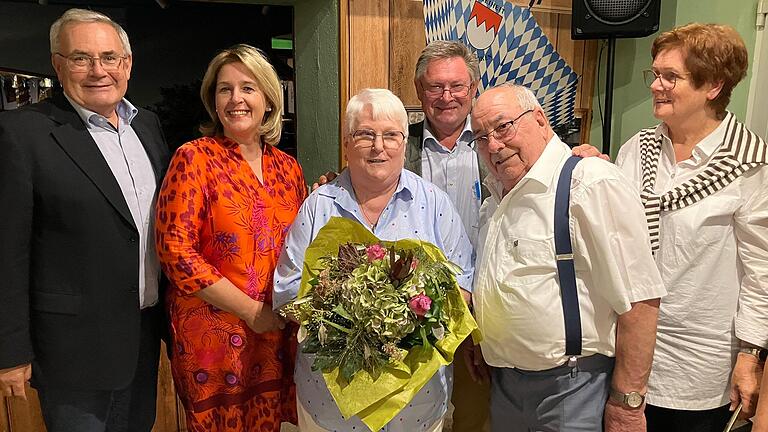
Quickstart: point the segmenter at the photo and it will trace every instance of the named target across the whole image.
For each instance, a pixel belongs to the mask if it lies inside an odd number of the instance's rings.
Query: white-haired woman
[[[464,271],[457,277],[460,287],[471,287],[473,273],[472,248],[458,215],[446,194],[427,181],[404,169],[405,142],[407,137],[407,114],[400,100],[387,89],[365,89],[351,99],[347,107],[345,119],[344,154],[349,166],[336,179],[313,192],[302,206],[289,232],[275,273],[273,303],[275,308],[281,307],[296,297],[299,289],[305,250],[331,217],[345,217],[361,223],[380,239],[392,241],[407,238],[416,238],[433,243],[442,249],[448,259],[461,267]],[[303,432],[332,430],[343,431],[367,430],[359,418],[343,419],[330,394],[320,373],[311,371],[312,359],[308,354],[298,353],[295,375],[299,414],[299,427]],[[392,431],[441,431],[452,383],[451,370],[442,367],[405,408],[383,430]]]

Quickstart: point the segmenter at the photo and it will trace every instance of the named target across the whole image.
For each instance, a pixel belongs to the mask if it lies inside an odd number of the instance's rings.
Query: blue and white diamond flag
[[[570,122],[573,118],[578,77],[574,71],[556,51],[536,22],[528,8],[518,6],[503,0],[424,0],[424,11],[427,43],[437,40],[459,40],[475,51],[480,61],[480,87],[481,91],[509,81],[531,88],[539,100],[553,127]]]

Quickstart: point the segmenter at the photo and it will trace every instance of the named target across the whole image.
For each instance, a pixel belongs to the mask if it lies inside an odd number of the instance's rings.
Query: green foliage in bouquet
[[[393,244],[386,248],[379,243],[368,245],[357,243],[346,243],[338,246],[338,255],[324,256],[319,260],[324,269],[309,281],[310,289],[306,296],[289,306],[288,310],[304,325],[307,335],[303,348],[304,353],[316,354],[313,369],[328,373],[337,368],[344,381],[349,382],[358,371],[365,370],[376,380],[390,362],[402,361],[412,347],[432,345],[446,334],[447,318],[444,313],[446,291],[455,284],[454,275],[462,270],[448,261],[436,261],[421,250],[398,250]]]
[[[322,371],[330,391],[345,418],[358,415],[371,430],[378,430],[399,412],[434,374],[440,366],[449,364],[457,347],[477,326],[462,299],[454,276],[462,270],[448,260],[436,246],[419,240],[381,241],[354,220],[333,217],[320,231],[305,253],[304,270],[298,299],[284,309],[302,324],[301,333],[305,334],[302,351],[315,355],[312,369]]]

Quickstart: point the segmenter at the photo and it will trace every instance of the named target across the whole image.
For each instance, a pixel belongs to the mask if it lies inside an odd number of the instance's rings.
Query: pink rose
[[[387,251],[385,248],[378,244],[374,244],[367,247],[366,250],[367,256],[369,261],[372,262],[376,260],[382,259],[386,257]]]
[[[429,297],[423,294],[419,294],[409,299],[408,303],[409,307],[417,316],[422,317],[430,310],[432,301]]]
[[[416,269],[417,268],[419,264],[419,259],[414,256],[411,262],[410,270],[412,271]]]

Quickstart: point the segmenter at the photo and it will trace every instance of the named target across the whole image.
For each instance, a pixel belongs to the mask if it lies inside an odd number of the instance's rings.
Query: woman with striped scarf
[[[660,34],[652,45],[652,67],[643,74],[652,94],[654,116],[662,122],[658,126],[640,131],[621,148],[616,162],[636,185],[645,205],[652,250],[669,295],[661,303],[654,361],[648,384],[646,413],[649,431],[722,431],[733,409],[742,404],[742,417],[754,415],[763,367],[763,349],[768,346],[768,188],[767,143],[744,127],[727,108],[733,88],[746,76],[748,54],[743,41],[733,28],[721,25],[693,23]]]

